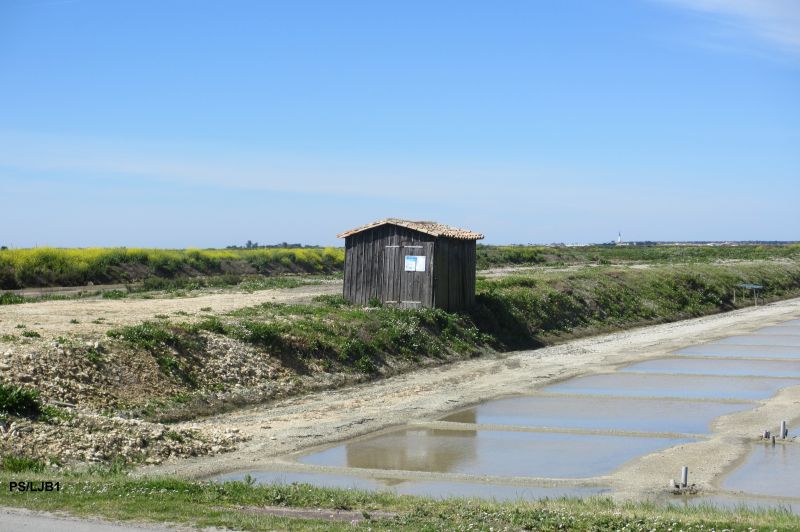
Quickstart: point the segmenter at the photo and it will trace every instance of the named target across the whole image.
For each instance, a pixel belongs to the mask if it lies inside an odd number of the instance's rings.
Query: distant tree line
[[[257,249],[280,248],[297,248],[316,249],[320,249],[322,246],[314,245],[305,245],[301,243],[290,243],[284,242],[273,244],[261,244],[248,240],[243,246],[235,245],[230,245],[226,246],[226,249]]]

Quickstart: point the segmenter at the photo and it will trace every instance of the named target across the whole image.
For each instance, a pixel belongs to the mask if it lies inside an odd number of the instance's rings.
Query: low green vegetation
[[[17,295],[9,292],[0,293],[0,305],[17,304],[25,302],[25,298],[23,296]]]
[[[662,264],[679,263],[708,263],[724,261],[757,261],[783,259],[800,260],[800,244],[783,245],[755,244],[707,246],[703,245],[638,245],[622,246],[608,245],[567,247],[563,246],[488,246],[479,244],[477,250],[477,264],[479,269],[509,266],[557,266],[579,264],[614,264],[637,263]]]
[[[61,295],[26,296],[15,294],[11,292],[2,292],[0,295],[0,305],[9,305],[27,303],[31,303],[47,301],[54,301],[72,299],[76,299],[82,297],[87,297],[91,295],[96,295],[100,292],[82,293],[71,296]]]
[[[5,468],[6,460],[0,478],[5,487],[12,481],[59,482],[60,491],[23,493],[6,489],[0,491],[0,505],[19,506],[46,511],[67,510],[74,514],[100,516],[117,520],[142,520],[241,530],[350,530],[357,528],[376,530],[529,530],[545,531],[576,530],[614,531],[623,530],[661,531],[754,530],[795,530],[800,528],[800,517],[783,510],[719,510],[709,507],[665,507],[644,503],[615,504],[607,498],[565,499],[502,503],[476,499],[456,499],[438,500],[346,489],[319,488],[303,484],[258,486],[250,482],[231,482],[219,483],[183,480],[175,478],[133,478],[119,471],[97,468],[84,473],[42,473],[35,464],[25,464],[9,460],[11,467]],[[361,522],[323,520],[314,513],[301,517],[282,517],[258,510],[275,507],[313,510],[318,508],[351,512]]]
[[[444,358],[446,354],[456,352],[464,355],[475,354],[492,340],[473,325],[468,317],[433,309],[409,310],[390,308],[363,308],[351,305],[340,297],[320,296],[310,305],[287,305],[268,303],[191,323],[174,324],[164,321],[149,321],[138,325],[109,330],[108,335],[139,349],[150,351],[166,373],[177,374],[177,369],[191,366],[205,347],[200,331],[225,335],[264,350],[301,374],[309,373],[313,366],[330,371],[354,371],[369,374],[388,367],[391,360],[413,361],[420,357]],[[175,353],[176,358],[171,358],[168,353]]]
[[[4,455],[0,461],[0,471],[11,473],[26,473],[30,472],[37,473],[44,471],[45,465],[42,461],[30,458],[8,455]]]
[[[729,310],[754,303],[740,288],[738,301],[734,304],[734,288],[744,282],[764,285],[759,294],[761,302],[800,295],[800,263],[757,263],[663,265],[642,269],[636,269],[607,266],[569,271],[542,271],[491,279],[479,278],[477,285],[477,307],[471,311],[471,316],[480,329],[508,346],[526,347],[567,334],[578,334],[623,328],[644,324],[671,321]]]
[[[38,393],[34,390],[13,385],[5,384],[0,382],[0,417],[12,416],[25,417],[33,417],[38,416],[41,412],[42,405]]]

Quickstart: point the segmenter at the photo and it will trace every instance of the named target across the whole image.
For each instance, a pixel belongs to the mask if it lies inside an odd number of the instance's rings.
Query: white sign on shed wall
[[[417,272],[424,272],[426,269],[426,256],[410,256],[406,255],[404,264],[405,264],[404,270],[408,272],[416,271]]]

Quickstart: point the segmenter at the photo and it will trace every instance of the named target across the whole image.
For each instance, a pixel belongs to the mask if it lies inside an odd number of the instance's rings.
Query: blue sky
[[[0,14],[0,245],[212,247],[247,241],[337,244],[335,233],[383,217],[431,219],[485,232],[487,243],[599,242],[614,239],[619,230],[629,240],[800,239],[800,3],[793,0],[683,0],[438,2],[91,0],[2,0]]]

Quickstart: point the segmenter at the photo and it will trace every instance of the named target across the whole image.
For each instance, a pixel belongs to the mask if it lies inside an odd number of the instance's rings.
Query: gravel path
[[[0,334],[19,334],[18,324],[24,324],[28,330],[36,331],[46,337],[55,337],[65,334],[102,334],[111,327],[135,324],[154,319],[155,315],[182,316],[194,316],[209,308],[217,314],[267,302],[286,303],[304,303],[319,295],[341,293],[342,285],[340,281],[332,281],[317,285],[311,285],[288,289],[261,290],[250,293],[246,292],[226,291],[219,293],[207,293],[191,297],[184,297],[144,299],[135,298],[121,299],[83,299],[40,302],[0,306]],[[102,323],[94,322],[102,317]]]
[[[180,527],[169,527],[139,523],[121,523],[98,519],[78,518],[67,515],[48,512],[41,512],[14,508],[0,507],[0,530],[7,531],[46,532],[139,532],[150,531],[159,532],[189,530],[197,530],[196,528]],[[206,528],[205,531],[210,532],[221,529]]]

